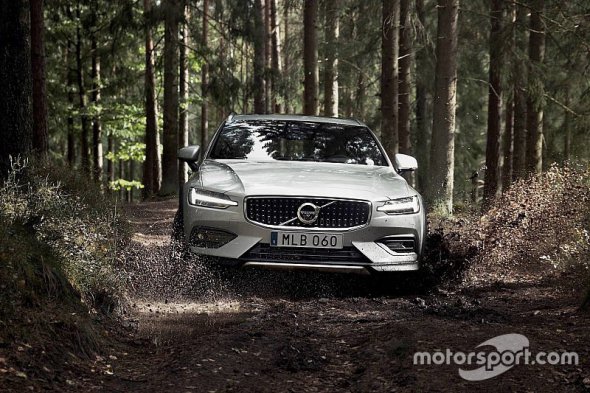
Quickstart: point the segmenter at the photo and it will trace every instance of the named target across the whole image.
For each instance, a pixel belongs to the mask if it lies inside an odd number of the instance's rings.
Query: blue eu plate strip
[[[276,232],[271,232],[271,245],[275,245],[276,247],[277,243],[278,233]]]

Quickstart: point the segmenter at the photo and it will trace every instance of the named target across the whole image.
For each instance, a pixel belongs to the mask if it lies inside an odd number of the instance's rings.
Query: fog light
[[[191,233],[190,244],[193,246],[201,248],[218,248],[228,243],[238,236],[234,234],[226,231],[212,228],[200,227],[194,227]]]
[[[392,251],[397,252],[410,252],[414,251],[415,247],[414,239],[402,238],[385,238],[378,241],[387,247]]]

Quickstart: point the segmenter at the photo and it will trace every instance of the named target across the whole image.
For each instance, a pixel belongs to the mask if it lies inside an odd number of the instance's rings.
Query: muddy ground
[[[263,271],[220,271],[208,269],[197,260],[183,260],[170,243],[170,224],[175,211],[175,201],[161,201],[132,206],[128,210],[134,234],[130,254],[125,263],[131,277],[129,285],[130,305],[118,342],[96,359],[92,368],[70,378],[65,386],[72,391],[146,392],[309,391],[393,392],[398,391],[547,391],[590,392],[590,314],[578,310],[582,294],[571,272],[548,272],[516,281],[483,280],[477,283],[445,284],[432,288],[418,288],[410,283],[388,284],[369,277]],[[580,360],[579,365],[519,365],[498,376],[484,381],[470,382],[459,377],[457,365],[413,365],[413,352],[447,350],[469,352],[488,339],[507,333],[519,333],[529,338],[531,351],[576,351]]]

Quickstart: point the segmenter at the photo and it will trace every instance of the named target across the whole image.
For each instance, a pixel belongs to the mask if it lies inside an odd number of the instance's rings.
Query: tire
[[[187,245],[184,233],[183,217],[183,213],[180,207],[175,214],[173,221],[172,227],[171,242],[171,251],[172,255],[176,255],[184,260],[188,260],[192,257],[188,246]]]
[[[411,271],[387,272],[380,272],[374,275],[374,283],[378,291],[389,294],[401,295],[406,294],[417,294],[427,292],[431,285],[431,277],[428,271],[421,266],[419,270]]]
[[[185,242],[184,227],[183,213],[182,208],[179,208],[175,214],[173,221],[172,235],[172,239],[176,241],[184,243]]]

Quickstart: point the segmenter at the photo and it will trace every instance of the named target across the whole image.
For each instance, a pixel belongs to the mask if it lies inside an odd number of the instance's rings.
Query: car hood
[[[374,200],[403,197],[415,194],[403,178],[396,173],[391,167],[312,162],[231,160],[204,160],[194,181],[200,186],[206,189],[237,195],[242,194],[246,196],[265,195],[309,196]]]

